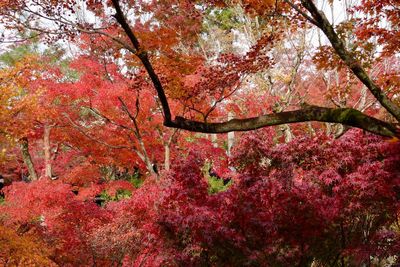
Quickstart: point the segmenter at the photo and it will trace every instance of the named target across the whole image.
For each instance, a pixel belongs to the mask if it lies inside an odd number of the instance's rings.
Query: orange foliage
[[[30,235],[26,235],[22,236],[13,230],[0,225],[0,266],[37,266],[41,267],[48,266],[57,266],[54,262],[49,259],[50,251],[44,244]]]

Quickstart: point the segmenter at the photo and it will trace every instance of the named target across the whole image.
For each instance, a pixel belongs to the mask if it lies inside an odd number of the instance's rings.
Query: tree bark
[[[283,124],[280,126],[280,130],[281,130],[285,140],[285,143],[288,143],[292,141],[293,139],[293,134],[291,130],[289,125],[287,124]]]
[[[227,155],[230,156],[231,156],[231,151],[234,144],[235,138],[235,133],[233,132],[228,132],[227,137]],[[234,119],[234,114],[231,112],[229,112],[228,115],[228,120]]]
[[[396,127],[391,124],[366,115],[359,111],[351,108],[329,108],[309,105],[302,109],[277,113],[273,113],[245,119],[233,119],[226,122],[216,123],[207,123],[190,120],[180,117],[176,117],[175,121],[169,122],[166,126],[183,129],[195,132],[212,133],[225,133],[233,131],[246,131],[258,129],[263,127],[290,123],[314,121],[337,123],[359,128],[383,136],[392,137],[396,135]]]
[[[218,138],[216,134],[211,134],[211,140],[213,147],[217,148],[218,146]]]
[[[165,152],[164,159],[164,169],[167,171],[171,170],[170,169],[170,149],[169,144],[165,144],[164,147],[164,154]]]
[[[52,176],[51,154],[50,138],[51,126],[50,126],[46,124],[44,126],[44,137],[43,139],[44,143],[45,171],[45,176],[49,178],[53,177]]]
[[[29,174],[29,180],[32,181],[36,180],[38,179],[31,156],[29,150],[29,143],[27,138],[25,137],[21,139],[20,140],[20,146],[22,155],[24,162],[27,167]]]
[[[157,174],[154,169],[153,166],[153,161],[152,163],[147,153],[147,151],[144,144],[143,139],[142,141],[141,137],[138,137],[138,142],[140,147],[141,153],[143,158],[142,159],[145,163],[148,170],[152,175],[156,175]]]

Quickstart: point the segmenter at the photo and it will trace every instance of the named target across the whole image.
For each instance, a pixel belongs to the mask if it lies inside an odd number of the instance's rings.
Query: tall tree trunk
[[[28,169],[29,175],[29,180],[33,181],[38,179],[31,156],[29,150],[29,143],[27,138],[25,137],[21,139],[20,140],[20,146],[24,162]]]
[[[281,124],[279,128],[280,130],[283,134],[285,141],[285,143],[288,143],[292,141],[294,137],[289,125],[287,124]]]
[[[146,165],[146,167],[150,173],[150,174],[154,175],[154,174],[158,176],[158,173],[156,163],[153,163],[150,159],[146,150],[146,148],[141,135],[139,127],[137,122],[136,117],[139,111],[138,107],[136,112],[137,112],[135,116],[131,113],[125,103],[121,97],[118,97],[118,99],[122,105],[122,110],[126,112],[128,116],[131,120],[134,126],[134,134],[136,137],[138,141],[140,149],[140,151],[136,150],[137,155],[143,160]]]
[[[137,136],[140,149],[140,153],[139,151],[136,152],[141,159],[142,159],[145,164],[148,171],[153,175],[158,175],[155,170],[153,164],[153,163],[150,159],[147,153],[147,151],[145,147],[145,145],[139,134],[138,136]]]
[[[211,134],[211,141],[214,147],[217,148],[218,146],[218,139],[217,134]]]
[[[164,170],[169,171],[171,168],[171,155],[170,157],[171,149],[171,145],[175,144],[174,143],[174,138],[178,131],[179,130],[175,129],[173,131],[167,140],[163,142],[164,148]],[[205,138],[208,138],[207,133]],[[161,135],[161,138],[163,138],[163,135]]]
[[[227,155],[230,156],[231,154],[231,150],[234,144],[235,138],[235,134],[232,130],[232,132],[228,132],[227,137]],[[234,116],[233,112],[229,112],[228,115],[228,120],[230,120],[234,118]]]
[[[170,169],[170,145],[168,144],[164,144],[164,151],[165,155],[164,160],[164,169],[167,171],[171,170]]]
[[[44,129],[44,147],[45,165],[45,176],[49,178],[53,177],[52,176],[51,154],[50,139],[51,126],[45,124]]]

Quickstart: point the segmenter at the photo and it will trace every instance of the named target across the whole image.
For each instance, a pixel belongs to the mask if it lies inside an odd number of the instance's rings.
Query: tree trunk
[[[146,167],[150,173],[150,174],[154,175],[158,175],[154,169],[153,164],[150,159],[147,153],[147,151],[145,147],[144,143],[140,136],[138,136],[138,140],[141,152],[137,153],[139,156],[144,162],[146,166]]]
[[[287,124],[283,124],[278,128],[282,131],[285,141],[285,143],[288,143],[292,141],[294,137],[289,125]]]
[[[165,144],[164,147],[165,152],[164,163],[164,169],[167,171],[171,170],[170,169],[170,149],[169,144]]]
[[[25,137],[20,140],[20,146],[22,154],[23,159],[28,169],[29,175],[29,180],[32,181],[37,180],[38,178],[38,177],[35,170],[29,150],[29,146],[28,139]]]
[[[228,132],[227,137],[227,155],[230,156],[231,154],[231,150],[234,144],[235,138],[235,133],[233,132]],[[231,112],[229,112],[228,115],[228,120],[234,119],[234,114]]]
[[[46,124],[44,127],[44,148],[45,166],[45,176],[49,178],[53,177],[52,176],[51,154],[50,139],[51,126],[50,126]]]
[[[218,138],[216,134],[211,134],[211,141],[213,145],[213,147],[217,148],[218,146]]]

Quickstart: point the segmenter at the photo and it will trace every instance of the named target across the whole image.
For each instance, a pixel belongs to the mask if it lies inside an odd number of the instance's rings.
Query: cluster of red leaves
[[[157,201],[157,221],[161,235],[154,246],[157,250],[150,255],[164,256],[164,263],[191,266],[214,264],[219,266],[270,265],[295,265],[310,264],[314,260],[326,263],[343,257],[346,262],[357,265],[369,261],[370,257],[383,258],[399,253],[399,233],[393,227],[397,217],[400,168],[396,165],[399,147],[375,137],[365,136],[360,132],[350,132],[342,140],[333,140],[322,135],[313,139],[307,138],[299,139],[289,144],[274,146],[269,130],[247,135],[238,147],[234,161],[241,169],[241,173],[235,180],[235,184],[226,192],[213,195],[207,194],[207,186],[199,169],[203,163],[201,154],[192,152],[163,182],[160,188],[162,197]],[[149,259],[146,266],[158,266],[151,264]]]

